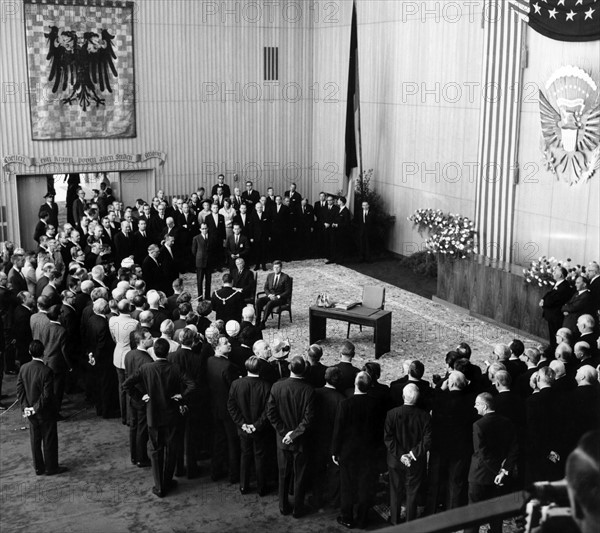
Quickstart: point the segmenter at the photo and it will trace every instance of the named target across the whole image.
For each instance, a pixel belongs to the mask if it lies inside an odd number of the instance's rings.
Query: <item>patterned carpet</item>
[[[497,343],[509,343],[515,336],[514,332],[494,326],[466,314],[462,314],[412,293],[379,281],[337,264],[326,265],[323,259],[287,262],[282,270],[294,278],[294,286],[292,306],[293,323],[289,322],[286,312],[282,317],[281,330],[277,332],[277,317],[267,322],[267,328],[264,333],[265,339],[272,340],[278,334],[291,342],[291,356],[304,354],[309,345],[308,308],[315,304],[317,293],[326,292],[336,301],[361,300],[363,286],[370,284],[384,285],[386,289],[386,309],[392,311],[392,328],[391,351],[379,359],[382,369],[382,381],[388,383],[402,375],[402,361],[408,358],[421,360],[425,365],[427,379],[434,373],[443,373],[445,369],[444,359],[446,352],[456,347],[460,342],[465,341],[471,345],[473,352],[472,360],[480,365],[490,357],[493,345]],[[347,324],[339,321],[327,321],[327,339],[322,344],[324,351],[323,363],[327,365],[337,362],[341,345],[346,338]],[[355,365],[360,367],[366,362],[374,359],[374,345],[372,341],[372,329],[364,328],[361,333],[358,326],[352,326],[349,340],[356,345]],[[186,274],[185,279],[185,288],[197,296],[195,274]],[[259,271],[258,290],[263,288],[268,272]],[[214,273],[212,286],[213,290],[220,286],[220,274]],[[527,346],[537,344],[529,339],[522,339]]]

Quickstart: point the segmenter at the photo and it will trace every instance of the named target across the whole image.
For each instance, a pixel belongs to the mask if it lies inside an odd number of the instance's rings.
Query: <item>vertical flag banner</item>
[[[345,174],[348,180],[347,187],[347,206],[354,213],[354,195],[355,185],[360,173],[362,165],[361,154],[360,112],[359,93],[358,43],[356,3],[353,1],[349,62],[346,123],[345,138]]]
[[[106,0],[99,4],[82,0],[49,3],[36,0],[24,0],[24,12],[32,135],[33,140],[82,139],[136,137],[133,19],[133,2],[112,1]]]

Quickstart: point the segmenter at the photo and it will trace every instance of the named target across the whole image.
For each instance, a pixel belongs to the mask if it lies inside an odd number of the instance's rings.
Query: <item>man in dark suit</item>
[[[346,398],[336,389],[342,374],[338,367],[326,367],[323,386],[315,389],[315,420],[313,433],[314,437],[311,441],[311,477],[313,484],[313,497],[315,506],[319,508],[328,504],[338,506],[336,502],[339,498],[339,466],[332,462],[331,447],[334,427],[339,405]],[[310,375],[307,368],[306,377]],[[309,382],[308,378],[304,378]]]
[[[137,401],[145,401],[147,405],[146,413],[148,424],[149,446],[154,482],[153,493],[161,498],[176,486],[173,476],[175,470],[176,456],[181,427],[178,418],[185,409],[184,405],[188,396],[195,388],[194,381],[179,372],[178,368],[166,359],[169,351],[169,342],[165,339],[160,338],[155,341],[154,346],[155,361],[141,366],[134,375],[129,377],[123,384],[123,388]],[[136,386],[141,385],[141,392]]]
[[[563,432],[563,449],[567,452],[573,449],[578,441],[586,432],[600,428],[600,388],[598,385],[598,371],[589,365],[583,365],[577,371],[575,378],[577,385],[566,397],[566,410],[567,416],[564,425],[566,428]]]
[[[294,517],[300,517],[304,512],[305,477],[308,463],[306,435],[313,425],[315,416],[314,397],[314,389],[302,379],[306,369],[306,362],[302,357],[296,356],[290,362],[290,377],[284,380],[279,381],[273,385],[267,408],[267,415],[276,432],[277,454],[279,477],[279,507],[281,514],[286,515],[291,511],[288,498],[292,477],[294,481],[294,502],[293,513]]]
[[[159,262],[161,265],[164,278],[162,291],[168,296],[173,294],[172,282],[179,278],[179,265],[181,264],[174,248],[175,238],[171,235],[166,235],[164,241],[164,243],[160,249],[159,254]]]
[[[254,208],[252,211],[248,211],[248,207],[245,203],[241,203],[238,210],[238,214],[234,217],[233,221],[233,225],[238,224],[241,229],[241,234],[250,239],[250,230],[251,216],[254,211]]]
[[[231,191],[229,185],[224,183],[225,177],[223,174],[219,174],[217,178],[217,183],[212,187],[211,192],[211,196],[217,195],[219,187],[220,189],[221,187],[223,196],[227,197],[231,196]]]
[[[61,277],[61,273],[56,269],[52,269],[48,274],[49,281],[42,291],[41,296],[47,298],[49,307],[56,305],[60,305],[61,300],[58,288],[60,281]]]
[[[315,219],[314,232],[317,248],[318,257],[326,257],[326,243],[325,239],[326,235],[324,223],[325,221],[327,206],[328,206],[326,194],[322,190],[319,194],[319,199],[315,201],[313,206]]]
[[[58,205],[54,202],[55,194],[51,191],[44,195],[45,203],[40,206],[38,214],[38,217],[41,218],[43,213],[48,213],[47,223],[54,226],[56,228],[58,228]]]
[[[149,226],[149,230],[153,240],[153,242],[158,244],[160,241],[160,237],[167,225],[166,204],[162,202],[158,204],[157,212],[151,216]]]
[[[322,231],[323,249],[324,254],[328,261],[331,262],[335,250],[333,242],[334,236],[334,231],[333,224],[335,221],[339,208],[334,203],[334,198],[330,194],[327,198],[327,203],[326,207],[320,210],[321,226],[319,229]]]
[[[191,248],[192,240],[199,232],[199,224],[196,215],[192,212],[188,203],[184,202],[182,205],[182,212],[177,217],[175,222],[179,230],[179,242],[178,244],[181,248],[181,257],[183,262],[182,271],[191,271],[193,268],[193,258],[191,254]]]
[[[22,291],[17,296],[20,303],[15,308],[13,315],[13,328],[15,341],[16,355],[17,360],[23,365],[30,360],[29,349],[29,345],[33,339],[30,323],[34,308],[34,298],[28,291]]]
[[[354,220],[358,230],[358,241],[360,258],[361,262],[370,262],[371,258],[371,250],[370,246],[373,235],[374,223],[374,215],[367,201],[363,201],[361,205],[361,210],[355,214]]]
[[[115,247],[114,252],[116,265],[120,265],[123,259],[134,255],[134,241],[132,235],[132,231],[131,224],[127,221],[121,221],[121,229],[114,237],[114,243]]]
[[[415,384],[419,389],[420,393],[418,403],[418,407],[427,411],[431,410],[432,391],[429,382],[423,379],[424,371],[424,364],[417,360],[410,361],[408,372],[408,380],[405,381],[397,380],[390,384],[390,391],[392,403],[397,406],[402,405],[403,397],[403,388],[409,383]]]
[[[30,428],[30,437],[35,475],[54,475],[64,473],[68,468],[59,466],[58,461],[58,443],[55,400],[53,389],[53,371],[43,363],[44,347],[40,341],[32,341],[29,350],[32,360],[22,366],[19,372],[16,389],[17,396],[24,414],[28,419]]]
[[[555,380],[555,373],[550,367],[544,367],[536,371],[536,381],[539,391],[528,397],[525,403],[526,411],[527,442],[526,455],[526,474],[525,481],[527,486],[536,481],[548,480],[552,481],[561,478],[564,474],[558,464],[559,460],[559,447],[557,441],[559,431],[564,431],[563,421],[557,419],[557,410],[556,397],[552,388]]]
[[[73,221],[73,226],[80,226],[81,220],[85,215],[85,211],[87,207],[85,196],[85,191],[80,187],[77,191],[77,199],[73,203],[72,207]]]
[[[276,259],[273,263],[273,272],[268,275],[264,287],[264,291],[266,295],[257,299],[257,315],[262,329],[266,329],[266,321],[272,309],[281,305],[286,304],[291,297],[292,291],[291,279],[288,275],[282,272],[282,262]]]
[[[474,503],[489,499],[499,495],[503,492],[503,485],[510,479],[518,458],[518,443],[515,429],[511,421],[496,413],[493,397],[488,393],[481,393],[476,397],[475,407],[481,418],[473,424],[473,447],[474,451],[471,461],[468,479],[469,483],[469,503]],[[490,533],[502,533],[502,519],[494,519],[490,524]],[[480,530],[479,525],[466,529],[465,533],[476,533]]]
[[[241,197],[248,207],[249,212],[253,212],[254,206],[260,202],[260,193],[253,189],[253,181],[246,181],[246,190],[242,193]]]
[[[354,389],[354,380],[360,369],[351,364],[355,354],[355,345],[349,341],[344,341],[340,354],[340,362],[334,366],[340,369],[341,375],[337,388],[339,392],[347,396],[351,395]]]
[[[80,332],[81,320],[81,315],[78,315],[74,306],[75,300],[75,293],[68,289],[61,292],[62,304],[60,308],[59,321],[62,326],[65,330],[66,341],[64,351],[72,367],[73,375],[72,379],[67,379],[67,386],[71,386],[77,379],[81,372],[81,336]]]
[[[476,414],[470,397],[463,392],[466,386],[466,379],[462,373],[453,371],[448,375],[447,390],[437,389],[433,402],[431,426],[432,426],[432,440],[429,465],[429,480],[426,507],[425,511],[427,515],[436,513],[439,503],[444,502],[446,511],[466,504],[466,496],[467,480],[469,464],[472,453],[472,426],[476,418]],[[446,480],[446,498],[442,497],[443,480]]]
[[[184,461],[187,468],[187,479],[192,479],[200,475],[197,462],[199,458],[199,445],[202,438],[201,429],[203,422],[203,400],[209,401],[201,389],[205,379],[205,370],[200,356],[194,348],[196,340],[196,335],[191,329],[185,328],[180,337],[181,347],[168,355],[168,360],[178,367],[180,373],[185,375],[193,381],[196,388],[187,396],[187,405],[189,409],[183,420],[183,442],[178,451],[176,472],[183,474],[184,470]]]
[[[148,427],[146,415],[146,403],[130,395],[127,410],[129,417],[129,438],[131,463],[141,468],[150,466],[150,460],[147,453],[148,435]],[[154,340],[147,329],[139,328],[131,333],[131,350],[126,353],[124,358],[125,372],[125,379],[136,374],[139,369],[145,364],[154,362],[147,350],[153,346]],[[144,391],[141,383],[135,386],[143,396]]]
[[[351,214],[346,204],[346,199],[343,195],[338,198],[338,207],[337,211],[333,216],[333,220],[331,225],[330,242],[330,247],[331,253],[329,262],[334,263],[339,263],[345,260],[349,251],[349,242],[351,227]]]
[[[138,223],[138,231],[133,234],[133,252],[135,264],[142,265],[145,258],[148,252],[148,248],[152,242],[147,229],[147,221],[141,218]]]
[[[219,214],[219,208],[218,204],[214,203],[211,206],[211,214],[206,216],[205,221],[208,227],[209,235],[217,241],[218,241],[219,246],[222,246],[224,241],[226,237],[226,231],[225,220],[223,215]]]
[[[245,495],[249,490],[250,472],[253,458],[256,472],[258,494],[263,497],[268,491],[267,482],[269,467],[269,444],[268,439],[272,436],[266,410],[271,387],[269,383],[259,377],[259,363],[257,357],[252,356],[244,363],[248,376],[236,380],[231,384],[227,406],[230,416],[237,428],[240,441],[241,454],[240,471],[240,492]]]
[[[592,312],[592,303],[587,278],[578,275],[575,282],[576,293],[572,295],[570,299],[563,305],[561,309],[563,316],[563,321],[562,326],[567,328],[572,332],[575,339],[579,338],[579,331],[577,327],[577,321],[579,317],[584,314],[588,314]]]
[[[316,344],[312,344],[308,349],[307,353],[307,357],[309,364],[305,377],[306,381],[317,389],[325,386],[326,383],[325,374],[328,367],[324,365],[320,362],[323,354],[323,351],[320,345]],[[335,382],[339,381],[339,377]]]
[[[429,414],[417,407],[419,388],[414,384],[410,383],[403,389],[403,405],[389,411],[385,420],[384,435],[384,441],[388,451],[388,463],[390,478],[391,524],[398,524],[401,520],[400,502],[403,498],[404,487],[406,487],[406,520],[410,521],[416,518],[417,502],[417,496],[426,476],[426,455],[431,446],[431,418]]]
[[[228,401],[231,384],[239,377],[240,373],[236,366],[227,358],[231,350],[231,345],[227,337],[221,336],[215,349],[215,356],[208,358],[206,365],[208,387],[210,395],[213,420],[213,446],[211,462],[211,479],[216,481],[225,475],[228,471],[230,483],[238,483],[240,478],[240,445],[235,425],[228,411]]]
[[[45,235],[48,227],[48,220],[49,216],[48,212],[40,212],[40,218],[34,230],[33,239],[40,245],[40,238]]]
[[[297,235],[297,257],[302,260],[311,254],[311,243],[315,248],[317,243],[312,241],[312,237],[314,229],[315,219],[313,207],[309,204],[307,198],[303,198],[301,201],[296,213],[297,219],[296,231]]]
[[[216,314],[216,320],[222,320],[226,323],[230,320],[241,321],[242,311],[244,304],[242,292],[232,287],[232,277],[228,272],[222,275],[223,287],[213,293],[211,299],[212,307]]]
[[[303,198],[302,198],[301,194],[297,191],[297,187],[296,183],[291,183],[289,190],[285,191],[284,196],[289,199],[290,203],[290,210],[297,212],[300,206],[300,204]]]
[[[282,197],[278,194],[275,198],[275,203],[271,211],[271,227],[270,231],[271,239],[271,252],[274,257],[289,260],[286,256],[287,242],[290,238],[290,209],[282,203]]]
[[[250,300],[254,301],[255,288],[255,279],[253,274],[250,270],[246,268],[246,262],[242,257],[235,259],[235,268],[232,272],[233,287],[241,290],[242,297],[244,301]]]
[[[248,260],[250,249],[250,243],[248,238],[241,234],[241,226],[237,223],[233,223],[233,234],[226,238],[225,247],[229,268],[232,273],[236,268],[236,261],[241,258],[245,261]]]
[[[195,237],[192,242],[192,254],[195,259],[195,263],[197,278],[197,286],[198,296],[209,300],[211,296],[210,292],[212,271],[209,259],[209,240],[208,227],[206,223],[200,224],[200,234]],[[204,295],[202,291],[204,284]]]
[[[147,290],[162,290],[165,285],[165,279],[163,270],[159,260],[160,253],[160,249],[157,245],[153,244],[148,247],[148,255],[144,260],[142,264],[143,280],[145,281]]]
[[[592,307],[593,308],[591,313],[596,323],[596,332],[600,334],[600,265],[594,261],[588,265],[587,274],[589,277],[589,288],[591,297]]]
[[[353,527],[355,523],[360,529],[365,529],[367,524],[367,516],[370,505],[373,481],[373,459],[378,440],[377,421],[379,417],[377,399],[367,393],[371,385],[371,376],[366,372],[359,372],[356,377],[354,395],[341,402],[337,412],[332,439],[332,461],[340,466],[340,505],[341,513],[337,519],[338,523],[347,527]],[[356,500],[357,505],[357,515],[355,521],[353,509]]]
[[[271,238],[270,233],[271,226],[269,218],[267,214],[263,212],[263,206],[259,201],[251,213],[251,217],[249,231],[250,245],[252,246],[255,264],[255,272],[262,266],[263,271],[266,271],[267,252],[267,248]]]
[[[20,292],[28,290],[28,285],[22,270],[25,264],[25,256],[21,254],[14,254],[11,259],[13,265],[8,272],[7,277],[7,284],[14,296],[17,296]]]
[[[111,335],[107,318],[110,311],[107,300],[99,297],[92,305],[93,314],[86,320],[82,319],[82,324],[87,323],[85,340],[88,351],[88,361],[92,368],[94,386],[91,395],[96,406],[96,414],[105,418],[111,418],[119,416],[119,397],[117,373],[113,361],[115,343]]]
[[[567,274],[567,270],[563,267],[558,266],[554,269],[553,276],[556,282],[552,290],[546,293],[539,303],[543,311],[543,316],[548,323],[550,345],[556,348],[556,333],[563,323],[563,317],[562,306],[568,302],[573,292],[566,278]]]

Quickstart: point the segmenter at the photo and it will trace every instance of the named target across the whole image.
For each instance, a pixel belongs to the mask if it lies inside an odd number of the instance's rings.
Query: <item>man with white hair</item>
[[[598,371],[591,366],[587,365],[583,365],[577,371],[575,378],[577,386],[570,394],[567,399],[568,404],[566,424],[567,427],[563,430],[563,434],[567,439],[567,445],[564,447],[569,450],[573,449],[580,438],[587,432],[596,429],[600,427],[600,388],[598,385]]]
[[[277,381],[277,376],[274,367],[269,363],[269,359],[272,355],[271,348],[268,342],[264,340],[257,340],[252,347],[253,353],[259,358],[259,373],[260,377],[272,385]]]
[[[108,289],[108,288],[104,281],[105,277],[105,268],[101,265],[97,265],[91,269],[91,277],[95,287],[97,288],[100,287]]]
[[[159,260],[160,249],[156,244],[151,244],[148,248],[148,254],[142,264],[143,278],[148,289],[160,290],[164,283],[164,277],[162,267]]]
[[[598,348],[598,342],[599,336],[595,331],[596,322],[594,318],[591,314],[584,314],[579,317],[577,321],[577,327],[580,334],[579,341],[582,342],[587,342],[590,347],[592,357],[597,357],[600,355],[600,351]]]
[[[110,317],[109,322],[110,333],[115,343],[113,358],[113,363],[116,369],[118,379],[119,395],[119,402],[121,413],[121,418],[123,425],[128,425],[127,406],[127,397],[122,385],[125,380],[125,355],[131,350],[130,339],[130,335],[139,327],[139,322],[131,317],[132,305],[128,300],[124,299],[118,302],[118,309],[119,315]]]
[[[387,462],[389,468],[390,484],[390,519],[392,524],[397,524],[401,522],[401,502],[406,496],[406,520],[410,521],[416,518],[417,502],[417,495],[425,479],[426,473],[427,453],[431,446],[431,418],[429,414],[416,406],[420,393],[418,387],[412,383],[408,383],[402,390],[403,404],[387,412],[384,431],[384,441],[388,451]]]
[[[160,306],[161,302],[161,296],[159,292],[155,290],[149,290],[146,296],[149,309],[153,314],[153,324],[151,329],[151,333],[155,336],[161,336],[160,327],[163,321],[168,319],[166,312],[162,310]]]
[[[228,411],[227,405],[231,383],[240,376],[239,369],[227,358],[232,348],[226,336],[221,336],[215,348],[215,356],[209,358],[206,364],[206,372],[213,418],[213,444],[211,464],[211,479],[216,481],[228,473],[230,483],[238,483],[240,478],[240,444],[237,433],[237,429]]]
[[[120,265],[122,260],[128,257],[133,257],[134,253],[134,243],[132,233],[132,228],[130,222],[123,220],[120,225],[120,231],[114,236],[115,256],[115,264]]]
[[[262,330],[254,324],[255,320],[255,311],[253,305],[246,305],[242,310],[242,320],[240,324],[240,331],[247,329],[249,330],[249,337],[251,340],[250,347],[258,340],[263,340],[263,335]]]
[[[555,373],[550,367],[542,367],[537,372],[537,385],[539,392],[530,396],[526,401],[527,446],[525,451],[527,459],[526,464],[526,485],[541,480],[555,480],[561,478],[560,447],[558,440],[559,433],[556,428],[562,426],[557,419],[557,410],[556,397],[552,386],[555,380]]]
[[[595,369],[600,363],[600,358],[597,356],[593,357],[592,354],[593,353],[592,348],[588,343],[589,342],[580,341],[575,344],[574,350],[574,354],[576,361],[575,365],[579,368],[584,365],[588,365]]]

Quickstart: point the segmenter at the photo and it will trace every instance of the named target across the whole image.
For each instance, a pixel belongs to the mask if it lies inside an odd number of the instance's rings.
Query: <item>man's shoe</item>
[[[152,491],[157,497],[162,498],[164,497],[164,493],[155,487],[154,488],[153,486]]]
[[[294,508],[292,515],[293,517],[297,519],[302,517],[306,515],[307,513],[307,509],[304,507],[300,507],[302,508]]]
[[[256,271],[259,271],[259,266],[255,266],[256,267],[252,270]]]
[[[47,471],[46,474],[48,476],[59,475],[68,471],[68,468],[64,466],[60,466],[55,470],[51,471]]]
[[[184,468],[180,469],[177,469],[174,474],[176,478],[177,477],[182,477],[186,475],[186,469]]]
[[[244,487],[240,486],[240,490],[239,488],[241,494],[244,495],[248,494],[250,492],[248,487]]]
[[[137,467],[140,468],[144,468],[152,466],[150,461],[139,461],[141,462],[137,462]]]
[[[39,470],[35,470],[35,474],[38,476],[44,475],[45,473],[45,471],[41,469]]]
[[[259,489],[258,493],[259,497],[263,497],[267,495],[269,492],[270,491],[266,488],[262,488],[264,489]]]
[[[355,526],[354,525],[351,521],[348,521],[341,515],[337,517],[337,523],[349,529],[351,529]]]
[[[58,421],[62,421],[66,420],[66,416],[65,418],[62,414],[59,413],[56,417],[57,422]]]

